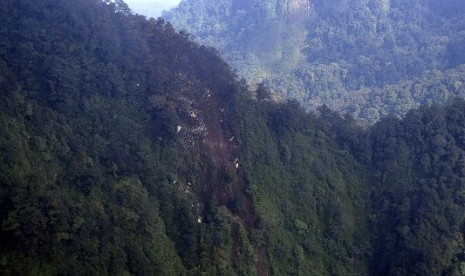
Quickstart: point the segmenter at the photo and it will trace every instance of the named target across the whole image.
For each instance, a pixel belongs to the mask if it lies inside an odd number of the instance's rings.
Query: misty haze
[[[4,0],[0,8],[0,199],[0,275],[368,275],[465,275],[465,4],[463,0],[188,0],[177,1],[65,0]]]

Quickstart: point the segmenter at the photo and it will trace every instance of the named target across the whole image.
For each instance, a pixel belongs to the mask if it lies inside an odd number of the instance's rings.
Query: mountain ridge
[[[206,1],[184,1],[177,7],[163,16],[179,29],[184,29],[196,37],[196,41],[217,48],[225,59],[244,77],[252,84],[262,82],[283,98],[296,99],[311,111],[324,104],[343,114],[349,114],[370,126],[390,113],[401,117],[408,110],[429,101],[445,104],[442,98],[430,97],[415,98],[407,96],[402,83],[416,80],[425,72],[438,70],[445,73],[462,64],[463,58],[454,45],[460,40],[465,27],[463,15],[464,9],[461,1],[379,1],[375,0],[345,1],[341,0],[323,1],[280,1],[250,2],[247,10],[239,12],[231,8],[238,0],[220,1],[224,9],[205,9],[218,4]],[[359,96],[358,90],[370,90],[370,98],[376,97],[380,90],[384,94],[390,94],[383,88],[389,85],[395,87],[399,101],[393,104],[383,99],[386,108],[371,106],[364,97]],[[447,87],[446,92],[447,98],[463,97],[465,91]],[[302,15],[288,16],[292,11],[287,9],[296,3]],[[356,106],[355,110],[347,106]]]
[[[457,99],[442,107],[433,104],[409,111],[404,119],[387,118],[370,127],[361,128],[351,116],[342,116],[323,105],[316,113],[305,111],[297,101],[273,102],[271,92],[264,86],[253,89],[236,75],[215,49],[196,44],[186,32],[177,32],[170,23],[135,15],[121,3],[117,5],[96,0],[7,0],[0,8],[0,18],[5,18],[0,34],[0,272],[4,275],[415,275],[463,274],[464,259],[465,159],[465,101]]]

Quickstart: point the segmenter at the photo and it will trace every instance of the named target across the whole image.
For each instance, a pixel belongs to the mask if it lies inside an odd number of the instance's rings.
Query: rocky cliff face
[[[255,8],[259,10],[263,17],[268,19],[277,20],[286,19],[290,23],[297,21],[301,21],[307,19],[312,15],[313,11],[313,5],[311,0],[275,0],[271,1],[257,1],[250,3],[248,7],[240,1],[233,1],[237,4],[233,4],[233,6],[240,7],[248,12],[249,12]]]
[[[255,0],[251,1],[235,0],[223,0],[219,1],[203,0],[194,2],[184,1],[177,9],[165,14],[165,18],[173,23],[176,28],[183,29],[195,35],[200,43],[215,47],[219,50],[230,64],[239,69],[240,76],[244,77],[253,85],[269,78],[276,72],[289,73],[306,60],[302,50],[306,47],[306,41],[308,33],[306,26],[308,20],[315,14],[312,0]]]
[[[312,14],[313,12],[313,6],[311,0],[288,0],[286,1],[278,1],[280,6],[282,10],[281,15],[282,16],[288,20],[295,22],[296,21],[300,21],[308,19]]]

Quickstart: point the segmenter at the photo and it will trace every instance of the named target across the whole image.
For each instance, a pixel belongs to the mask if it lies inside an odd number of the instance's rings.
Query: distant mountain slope
[[[409,112],[403,120],[388,118],[364,130],[351,117],[342,117],[325,107],[320,107],[318,116],[307,112],[295,101],[274,103],[267,87],[250,90],[245,82],[240,81],[215,50],[193,43],[185,33],[178,33],[166,22],[133,15],[123,1],[77,0],[6,0],[0,7],[0,86],[0,275],[464,275],[465,257],[465,100],[456,100],[443,107],[433,105]],[[450,80],[439,73],[420,77],[435,81],[431,76]],[[406,82],[416,94],[417,85]],[[289,12],[289,16],[307,16]]]
[[[349,113],[371,124],[387,114],[403,115],[409,109],[430,101],[444,103],[444,97],[465,96],[465,89],[461,79],[456,79],[456,86],[448,86],[448,81],[442,80],[443,89],[428,92],[426,96],[410,96],[405,87],[404,82],[417,82],[421,75],[439,72],[445,73],[448,80],[461,74],[458,65],[465,63],[463,51],[459,50],[465,41],[465,3],[461,0],[402,1],[398,0],[359,0],[355,1],[339,0],[322,1],[318,0],[254,1],[226,0],[219,1],[203,0],[198,1],[184,0],[177,8],[164,15],[178,29],[184,29],[195,36],[199,42],[218,48],[227,61],[252,83],[263,82],[284,98],[295,98],[312,110],[323,104],[336,110]],[[381,102],[373,106],[374,99]],[[392,97],[399,100],[392,101]]]

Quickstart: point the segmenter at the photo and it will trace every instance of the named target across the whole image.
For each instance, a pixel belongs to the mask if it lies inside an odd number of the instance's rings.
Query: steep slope
[[[2,6],[1,18],[8,18],[2,32],[1,171],[1,270],[4,275],[28,274],[151,274],[170,275],[189,274],[266,275],[271,271],[267,244],[262,243],[260,223],[246,173],[240,134],[235,132],[242,119],[237,117],[236,95],[240,92],[247,94],[245,85],[237,83],[234,76],[213,50],[191,43],[187,37],[176,33],[171,26],[161,21],[147,21],[142,17],[133,17],[123,2],[115,2],[83,1],[11,1]]]
[[[369,204],[366,199],[370,198],[369,185],[371,176],[363,163],[352,155],[350,148],[337,140],[338,134],[335,128],[349,127],[355,137],[363,135],[351,122],[343,120],[326,110],[325,117],[317,117],[307,113],[296,103],[290,103],[277,106],[266,102],[258,104],[244,102],[241,107],[241,123],[239,127],[243,143],[244,158],[243,162],[249,181],[249,191],[253,196],[260,222],[258,226],[261,240],[267,247],[272,275],[368,275],[372,238],[369,217],[371,213]],[[363,155],[363,149],[357,153]]]
[[[296,99],[312,111],[324,104],[335,110],[350,114],[366,123],[372,124],[388,114],[403,115],[410,109],[429,102],[446,103],[445,98],[464,97],[465,93],[460,76],[460,65],[464,63],[464,57],[459,45],[463,44],[465,25],[465,6],[461,0],[399,1],[360,0],[354,1],[339,0],[323,1],[315,0],[295,1],[247,1],[231,0],[213,1],[209,0],[195,1],[185,0],[176,8],[163,16],[178,29],[183,29],[197,37],[199,42],[216,47],[241,75],[252,83],[263,82],[283,98]],[[418,83],[426,75],[437,74],[445,74],[447,80],[440,80],[441,92],[424,95],[411,95],[406,83]]]
[[[133,15],[123,1],[79,0],[7,0],[0,8],[0,17],[5,19],[0,34],[0,275],[407,275],[457,275],[464,272],[464,211],[465,102],[459,99],[446,107],[430,106],[408,113],[404,120],[386,119],[367,129],[361,129],[351,117],[342,117],[325,107],[319,108],[319,115],[308,113],[295,102],[272,103],[270,92],[263,85],[253,92],[237,78],[215,50],[193,43],[185,33],[177,33],[170,24]]]
[[[375,228],[378,238],[375,251],[374,275],[461,275],[465,272],[463,268],[464,239],[464,214],[463,210],[465,202],[462,194],[465,186],[464,161],[464,100],[459,100],[443,109],[436,106],[409,112],[403,121],[393,120],[384,120],[373,128],[371,135],[371,145],[373,152],[371,159],[376,168],[375,191],[373,206],[376,211]]]
[[[230,103],[235,91],[234,76],[213,50],[198,46],[163,22],[132,16],[124,2],[80,1],[6,1],[2,4],[0,18],[6,19],[1,31],[1,113],[0,118],[1,180],[1,234],[1,275],[37,274],[46,275],[67,274],[90,275],[166,275],[236,273],[255,269],[253,248],[243,256],[235,251],[250,247],[244,227],[253,224],[254,209],[250,207],[238,220],[224,206],[232,195],[221,185],[226,185],[225,164],[229,166],[234,162],[234,143],[228,148],[222,148],[232,135],[220,121],[230,122]],[[234,267],[229,255],[237,255],[234,263],[242,263],[241,267]],[[243,189],[243,180],[237,180],[239,192]]]

